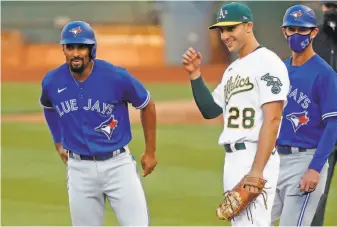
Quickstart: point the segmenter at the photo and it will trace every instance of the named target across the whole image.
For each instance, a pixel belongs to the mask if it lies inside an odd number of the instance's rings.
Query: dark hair
[[[87,44],[89,49],[89,55],[90,59],[93,59],[92,54],[92,50],[94,46],[94,44]]]
[[[322,4],[328,8],[332,8],[336,9],[337,7],[337,1],[336,3],[334,2],[327,2]]]

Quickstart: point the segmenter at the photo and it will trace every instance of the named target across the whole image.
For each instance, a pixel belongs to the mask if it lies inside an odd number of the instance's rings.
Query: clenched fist
[[[183,63],[185,69],[189,74],[191,80],[197,79],[201,74],[200,69],[202,58],[200,52],[196,52],[193,48],[190,47],[183,55],[182,63]]]

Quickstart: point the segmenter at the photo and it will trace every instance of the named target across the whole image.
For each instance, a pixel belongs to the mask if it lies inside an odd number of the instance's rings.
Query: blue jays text
[[[95,59],[93,68],[89,77],[84,82],[79,82],[73,78],[66,63],[54,70],[49,72],[42,81],[42,87],[41,104],[47,108],[53,108],[58,114],[62,137],[61,143],[65,149],[75,151],[80,154],[91,155],[97,155],[119,149],[129,143],[132,139],[128,109],[128,103],[131,103],[135,108],[140,109],[147,105],[150,100],[150,94],[141,83],[124,68],[115,66],[103,60]]]
[[[284,62],[288,68],[291,85],[288,97],[288,102],[284,110],[284,117],[282,120],[282,125],[277,142],[277,146],[288,146],[306,148],[318,148],[309,167],[310,168],[320,172],[329,155],[332,150],[336,136],[335,124],[337,115],[337,104],[336,100],[337,88],[337,73],[317,54],[312,57],[302,66],[294,66],[291,64],[292,56]]]

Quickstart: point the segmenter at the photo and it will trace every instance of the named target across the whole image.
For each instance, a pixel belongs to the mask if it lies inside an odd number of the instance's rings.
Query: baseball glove
[[[225,192],[224,194],[225,198],[220,204],[217,208],[216,213],[217,217],[221,220],[231,221],[235,216],[239,215],[241,211],[245,210],[250,204],[254,202],[257,197],[261,194],[263,195],[264,203],[266,210],[267,206],[266,199],[267,195],[264,188],[266,181],[262,178],[251,176],[245,175],[241,180],[233,189]],[[257,193],[248,191],[244,186],[253,186],[257,187],[259,191]]]

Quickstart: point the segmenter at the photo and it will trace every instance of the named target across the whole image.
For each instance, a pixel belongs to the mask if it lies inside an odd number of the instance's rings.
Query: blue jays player
[[[292,51],[292,56],[285,61],[289,74],[291,88],[288,94],[288,103],[284,110],[282,122],[277,143],[277,150],[280,156],[280,169],[277,190],[272,211],[272,222],[280,218],[280,226],[310,226],[320,198],[323,193],[327,176],[329,154],[333,149],[337,136],[337,75],[334,71],[312,48],[312,41],[319,31],[316,25],[316,17],[312,9],[303,5],[296,5],[289,8],[285,13],[283,20],[282,30]]]
[[[139,177],[137,173],[135,161],[130,153],[128,145],[131,140],[130,122],[128,112],[128,102],[134,107],[140,109],[146,144],[146,149],[142,157],[143,176],[150,175],[157,163],[155,154],[156,142],[156,116],[155,107],[149,93],[140,82],[125,69],[111,64],[103,60],[96,59],[96,51],[97,45],[94,32],[90,25],[82,21],[74,21],[65,25],[61,34],[61,43],[66,59],[66,63],[55,69],[48,72],[42,82],[42,92],[40,101],[44,109],[45,118],[49,126],[57,150],[61,158],[67,165],[68,190],[71,219],[74,226],[102,225],[105,211],[105,199],[107,199],[116,215],[120,225],[149,226],[149,220],[145,194]]]

